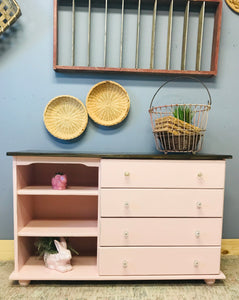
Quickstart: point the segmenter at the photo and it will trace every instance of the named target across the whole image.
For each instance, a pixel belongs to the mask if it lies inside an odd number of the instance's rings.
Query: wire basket
[[[172,152],[188,152],[195,153],[201,150],[206,129],[208,117],[208,112],[211,107],[211,96],[208,89],[202,81],[196,78],[188,76],[184,76],[183,78],[189,78],[201,83],[206,90],[209,97],[208,104],[176,104],[152,107],[153,101],[160,90],[167,84],[178,79],[182,79],[182,77],[177,77],[167,81],[158,89],[151,100],[149,112],[155,141],[157,150],[165,153]]]
[[[0,35],[10,26],[21,16],[21,11],[19,6],[15,0],[0,0]]]

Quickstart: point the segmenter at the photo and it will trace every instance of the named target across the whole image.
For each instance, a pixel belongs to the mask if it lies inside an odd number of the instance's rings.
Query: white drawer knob
[[[201,202],[197,202],[196,205],[199,210],[202,206],[202,203]]]
[[[199,266],[199,262],[200,261],[196,260],[194,262],[194,267],[198,267]]]
[[[200,231],[196,231],[195,233],[195,237],[198,238],[200,237]]]
[[[127,210],[129,207],[129,203],[127,202],[125,202],[124,205]]]
[[[129,235],[128,231],[125,231],[124,234],[124,238],[127,239]]]
[[[202,178],[203,176],[202,172],[199,172],[197,175],[198,178]]]
[[[127,171],[125,171],[124,174],[124,176],[129,176],[131,174]]]
[[[128,263],[125,259],[122,264],[123,268],[127,268],[128,267]]]

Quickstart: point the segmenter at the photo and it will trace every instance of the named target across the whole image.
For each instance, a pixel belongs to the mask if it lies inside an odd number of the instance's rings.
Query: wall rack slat
[[[205,76],[213,76],[217,75],[222,9],[222,0],[190,0],[164,0],[160,1],[154,0],[54,0],[54,16],[53,67],[55,71],[68,72],[76,71],[81,72],[127,72],[136,73],[200,75]],[[177,49],[182,49],[178,56]]]

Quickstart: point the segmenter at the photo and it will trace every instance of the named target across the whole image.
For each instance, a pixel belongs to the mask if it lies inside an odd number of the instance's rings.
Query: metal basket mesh
[[[165,153],[172,152],[188,152],[195,153],[201,150],[206,129],[208,117],[208,112],[211,107],[211,97],[209,92],[205,85],[200,81],[207,90],[209,97],[208,105],[200,104],[176,104],[153,107],[152,104],[156,95],[161,88],[169,82],[178,78],[175,78],[163,84],[157,91],[152,99],[149,111],[151,120],[151,123],[157,150],[161,151]],[[186,76],[189,78],[199,81],[198,79]]]

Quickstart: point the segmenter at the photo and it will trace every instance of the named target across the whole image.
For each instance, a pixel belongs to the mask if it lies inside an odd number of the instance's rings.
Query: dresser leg
[[[19,280],[19,284],[22,286],[28,286],[30,284],[30,280]]]
[[[206,284],[210,286],[214,284],[215,283],[215,279],[206,279],[204,280]]]

